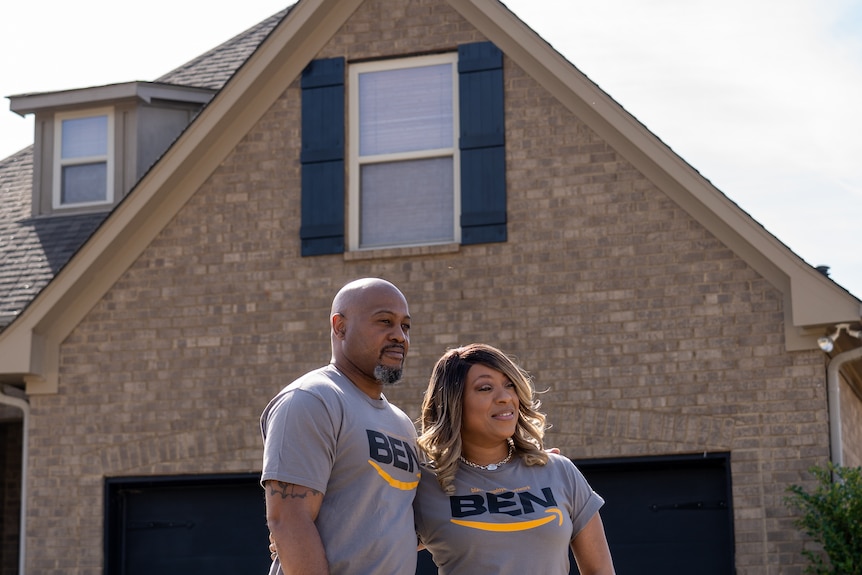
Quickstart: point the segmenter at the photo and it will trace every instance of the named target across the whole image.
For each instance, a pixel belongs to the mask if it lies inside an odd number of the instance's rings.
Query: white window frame
[[[350,64],[348,78],[348,127],[349,131],[348,146],[348,246],[349,251],[383,249],[379,246],[364,248],[360,247],[360,174],[363,165],[399,161],[451,157],[453,162],[453,224],[454,238],[441,243],[460,243],[461,238],[460,221],[460,154],[458,145],[460,117],[459,107],[457,53],[441,54]],[[452,71],[452,86],[453,140],[450,147],[444,148],[359,157],[359,75],[363,73],[399,69],[429,66],[450,63]],[[410,247],[418,245],[434,245],[442,242],[430,242],[417,244],[401,243],[385,247]]]
[[[102,206],[114,203],[114,129],[115,117],[114,108],[108,107],[106,108],[90,109],[72,112],[56,113],[54,121],[54,152],[53,167],[52,204],[54,209],[72,209],[91,206]],[[63,160],[62,155],[62,138],[63,122],[67,120],[95,117],[98,116],[107,116],[107,149],[104,155],[75,158]],[[64,167],[99,162],[106,162],[106,190],[105,199],[101,201],[69,203],[62,203],[62,171]]]

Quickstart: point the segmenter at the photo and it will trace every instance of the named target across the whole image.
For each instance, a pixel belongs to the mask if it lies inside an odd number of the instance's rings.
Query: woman
[[[572,550],[581,575],[611,575],[615,572],[598,510],[604,503],[569,459],[542,450],[545,421],[528,375],[500,350],[486,344],[473,344],[448,351],[439,359],[433,371],[422,405],[420,447],[430,461],[423,472],[414,505],[417,533],[443,575],[525,574],[564,575],[569,572],[568,549]]]

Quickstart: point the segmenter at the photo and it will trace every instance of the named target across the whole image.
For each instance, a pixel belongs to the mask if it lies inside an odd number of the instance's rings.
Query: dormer
[[[146,82],[126,83],[72,90],[10,96],[10,109],[20,115],[35,114],[32,213],[35,217],[111,210],[166,150],[214,94],[216,90]]]

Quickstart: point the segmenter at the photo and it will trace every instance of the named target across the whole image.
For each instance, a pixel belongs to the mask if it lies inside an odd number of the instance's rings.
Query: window
[[[53,208],[76,207],[109,203],[113,201],[113,112],[109,109],[76,114],[58,114],[55,120],[55,132],[53,186]]]
[[[459,45],[457,53],[362,63],[350,66],[349,125],[345,124],[345,63],[343,58],[312,60],[302,73],[302,141],[300,158],[302,185],[301,255],[310,256],[344,253],[346,234],[349,250],[459,242],[463,245],[507,241],[503,55],[490,41]],[[345,158],[345,132],[350,135],[349,157]],[[345,205],[350,216],[345,222]]]
[[[359,64],[350,67],[350,126],[349,247],[355,249],[456,242],[461,238],[458,223],[459,203],[457,129],[458,107],[457,54],[442,55]]]

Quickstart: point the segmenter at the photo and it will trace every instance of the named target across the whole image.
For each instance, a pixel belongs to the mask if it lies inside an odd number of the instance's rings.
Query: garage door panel
[[[167,575],[197,573],[213,575],[255,572],[265,573],[270,566],[264,499],[258,476],[228,477],[113,479],[108,483],[107,575]]]
[[[607,500],[601,511],[603,521],[617,571],[621,573],[634,572],[643,575],[688,572],[703,575],[731,575],[734,570],[731,502],[730,497],[729,454],[709,454],[703,455],[576,462],[594,489]]]

